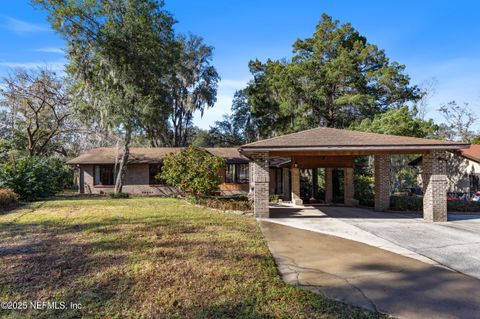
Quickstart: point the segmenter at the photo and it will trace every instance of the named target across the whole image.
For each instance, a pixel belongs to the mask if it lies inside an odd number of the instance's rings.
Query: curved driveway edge
[[[443,268],[390,252],[385,250],[342,238],[294,228],[260,220],[261,227],[281,274],[286,282],[325,294],[329,298],[340,300],[346,303],[371,309],[403,318],[474,318],[480,314],[480,280]]]
[[[337,210],[342,212],[349,211],[347,212],[375,213],[368,210],[348,207],[325,207],[319,208],[298,206],[300,207],[278,207],[270,208],[271,214],[275,218],[264,219],[260,219],[265,221],[272,222],[288,226],[339,237],[363,243],[386,250],[431,264],[439,265],[439,263],[410,249],[405,248],[390,241],[380,237],[367,230],[364,230],[352,223],[352,219],[348,219],[348,222],[337,217],[332,217],[323,211],[329,212],[333,210]],[[400,218],[407,219],[411,219],[415,215],[403,214],[397,214]],[[362,220],[367,220],[363,216]]]

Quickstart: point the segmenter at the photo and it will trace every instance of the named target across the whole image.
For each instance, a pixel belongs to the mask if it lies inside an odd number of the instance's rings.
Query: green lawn
[[[81,310],[38,310],[16,311],[0,309],[0,316],[9,318],[32,317],[113,317],[158,318],[167,317],[208,318],[212,317],[341,318],[372,318],[378,315],[342,304],[285,284],[277,273],[274,262],[254,218],[222,213],[195,207],[176,199],[146,198],[124,199],[78,199],[37,202],[13,211],[0,213],[0,301],[59,301],[81,303]]]

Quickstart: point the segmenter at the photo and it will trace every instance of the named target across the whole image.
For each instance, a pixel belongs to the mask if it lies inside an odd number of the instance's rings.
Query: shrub
[[[280,195],[276,194],[272,194],[274,195],[270,195],[269,200],[269,202],[275,202],[273,203],[279,202],[280,198]]]
[[[403,211],[423,211],[423,197],[413,196],[390,196],[391,208],[392,210]],[[448,211],[457,212],[480,212],[480,203],[471,201],[460,200],[456,201],[447,201],[447,207]]]
[[[422,197],[412,196],[391,196],[390,199],[390,207],[392,210],[403,211],[422,211],[423,209],[423,199]]]
[[[18,203],[19,199],[19,196],[12,190],[8,188],[0,188],[0,209],[3,209],[8,208]]]
[[[354,174],[354,191],[355,193],[354,198],[358,199],[360,205],[372,207],[374,206],[374,177],[365,175],[360,175]]]
[[[181,192],[196,195],[208,195],[217,190],[220,183],[220,178],[219,173],[220,169],[224,167],[224,160],[207,152],[207,151],[191,146],[181,151],[168,154],[163,162],[162,172],[156,177],[165,181],[165,182],[178,188]]]
[[[129,193],[121,192],[117,193],[113,192],[111,193],[109,193],[109,197],[113,199],[125,198],[129,198]]]
[[[247,197],[243,196],[233,197],[214,197],[202,196],[204,197],[196,196],[191,196],[187,198],[189,202],[211,208],[217,209],[225,211],[229,210],[242,211],[251,211],[252,207]]]
[[[463,200],[459,200],[457,201],[448,201],[447,203],[448,209],[449,211],[458,212],[476,212],[480,213],[480,202],[467,201]]]
[[[51,158],[26,157],[13,162],[6,163],[0,166],[0,187],[6,187],[11,189],[20,196],[23,200],[33,200],[39,198],[43,198],[50,197],[72,184],[73,180],[73,169],[62,161],[57,159]]]

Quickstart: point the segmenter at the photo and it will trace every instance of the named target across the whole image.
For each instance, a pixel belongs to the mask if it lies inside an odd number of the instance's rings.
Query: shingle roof
[[[235,148],[231,148],[223,147],[225,148],[217,147],[215,148],[204,148],[206,151],[212,154],[223,158],[228,160],[228,162],[244,163],[248,163],[248,159],[244,156],[240,154],[238,148],[234,147]]]
[[[68,164],[114,164],[116,156],[120,161],[122,153],[121,148],[117,153],[117,149],[113,147],[104,147],[102,148],[98,148],[92,149],[69,161]],[[153,163],[160,163],[166,155],[172,152],[178,151],[184,148],[163,147],[157,148],[140,148],[134,147],[130,149],[130,154],[128,163],[132,164]],[[210,153],[219,156],[225,159],[229,162],[247,162],[248,160],[244,156],[240,154],[237,148],[205,148]]]
[[[330,128],[315,128],[312,129],[267,139],[243,145],[240,149],[243,151],[265,149],[265,150],[300,149],[360,149],[371,148],[378,149],[382,148],[387,149],[400,149],[410,147],[416,147],[424,149],[432,148],[451,149],[466,148],[469,144],[432,139],[428,139],[400,136],[372,133]]]
[[[469,159],[480,163],[480,145],[472,144],[469,148],[463,149],[461,151],[461,155]]]

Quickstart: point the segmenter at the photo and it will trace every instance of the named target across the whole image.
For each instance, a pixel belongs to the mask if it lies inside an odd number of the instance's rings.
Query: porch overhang
[[[469,147],[469,144],[459,143],[450,143],[447,145],[437,145],[439,144],[425,145],[369,145],[347,146],[330,145],[328,146],[304,146],[300,147],[290,146],[281,147],[277,146],[271,147],[253,147],[243,146],[239,149],[240,153],[247,157],[252,154],[259,152],[268,152],[270,156],[305,156],[350,155],[354,156],[392,154],[422,154],[434,150],[452,151],[464,149]]]
[[[421,177],[424,182],[424,218],[433,221],[447,221],[447,211],[446,195],[447,187],[446,164],[446,151],[453,152],[468,148],[469,144],[459,142],[371,133],[328,128],[317,128],[308,130],[276,137],[247,144],[240,147],[239,152],[251,160],[253,173],[253,180],[250,187],[254,200],[254,212],[257,217],[269,217],[268,202],[269,195],[268,184],[269,178],[266,172],[266,164],[269,158],[276,157],[291,158],[290,166],[292,202],[296,204],[302,202],[299,196],[300,192],[300,180],[299,169],[315,169],[319,167],[326,168],[326,180],[331,178],[331,168],[343,168],[345,185],[344,198],[346,204],[355,202],[353,190],[353,169],[355,156],[374,156],[375,200],[375,210],[387,210],[390,205],[390,155],[415,154],[420,154],[427,160]],[[326,187],[325,199],[329,198]]]

